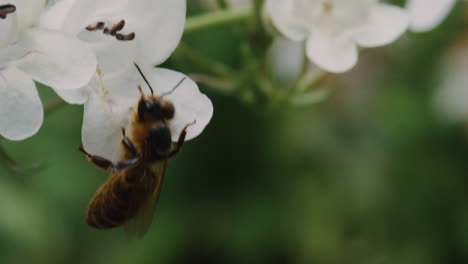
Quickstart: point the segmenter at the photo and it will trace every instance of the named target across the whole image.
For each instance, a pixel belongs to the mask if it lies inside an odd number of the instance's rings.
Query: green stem
[[[227,78],[231,78],[236,75],[235,71],[225,64],[210,59],[201,54],[184,43],[180,43],[175,53],[177,55],[187,60],[191,63],[199,67],[203,70],[221,77]]]
[[[335,89],[336,88],[330,87],[326,87],[328,88],[323,88],[309,91],[299,95],[295,95],[290,97],[289,99],[289,103],[295,106],[307,106],[312,105],[323,102],[324,101],[332,94]]]
[[[334,76],[329,73],[324,71],[318,72],[312,73],[314,72],[307,71],[298,82],[293,94],[290,95],[289,99],[289,103],[295,106],[306,106],[316,104],[321,102],[325,100],[332,94],[336,87],[324,84]]]
[[[227,5],[226,0],[217,0],[218,6],[222,9],[226,9],[227,7]]]
[[[57,110],[66,104],[60,97],[53,97],[44,102],[44,112],[46,115],[51,113]]]
[[[216,25],[223,24],[227,24],[236,22],[244,20],[251,16],[253,12],[252,8],[235,8],[231,9],[224,9],[196,16],[190,17],[187,19],[185,27],[185,33],[199,30]]]
[[[330,76],[330,73],[325,71],[317,72],[306,70],[306,71],[302,73],[302,75],[299,80],[296,81],[296,87],[294,91],[296,93],[302,93],[306,92],[311,89],[313,89],[320,85],[325,79]]]
[[[39,164],[23,165],[19,164],[11,157],[8,154],[3,147],[3,146],[0,145],[0,164],[3,164],[6,168],[15,173],[21,175],[31,174],[36,172],[44,168],[45,164]]]
[[[236,90],[238,86],[238,84],[234,81],[230,79],[219,78],[207,75],[201,74],[189,74],[189,77],[197,83],[206,85],[209,88],[218,92],[222,94],[227,95],[233,94]]]
[[[293,92],[296,90],[300,89],[301,85],[303,85],[308,74],[309,68],[310,63],[308,59],[304,54],[300,73],[298,75],[288,88],[289,91]]]

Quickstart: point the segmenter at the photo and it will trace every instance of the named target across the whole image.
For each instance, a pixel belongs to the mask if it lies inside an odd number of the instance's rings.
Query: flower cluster
[[[395,41],[409,28],[416,32],[427,31],[438,25],[454,5],[455,0],[408,0],[406,9],[383,3],[378,0],[267,0],[266,9],[275,28],[287,39],[298,42],[305,42],[306,54],[310,61],[319,67],[329,72],[340,73],[350,70],[358,61],[358,47],[368,48],[377,47],[389,44]]]
[[[442,63],[439,67],[442,72],[441,78],[437,85],[434,96],[434,108],[441,118],[441,119],[450,123],[468,123],[468,106],[467,102],[468,94],[468,38],[464,38],[456,41],[454,45],[448,51],[444,56]]]
[[[38,19],[46,1],[32,0],[0,0],[0,118],[0,135],[13,140],[20,140],[35,134],[41,126],[43,118],[42,104],[33,81],[41,82],[51,87],[58,92],[67,92],[85,85],[94,73],[96,66],[96,57],[90,48],[80,41],[60,31],[45,28],[37,27]]]
[[[410,14],[411,20],[410,29],[415,32],[422,32],[430,30],[439,25],[456,3],[456,0],[409,0],[407,4],[407,8]]]
[[[115,0],[111,2],[102,0],[57,0],[53,1],[37,0],[0,0],[0,101],[0,135],[11,140],[20,140],[34,135],[42,125],[44,112],[34,81],[50,86],[67,103],[84,105],[84,116],[82,130],[83,146],[90,152],[115,160],[120,156],[119,140],[121,136],[120,129],[128,125],[130,116],[140,96],[137,86],[142,86],[144,91],[149,91],[146,83],[133,64],[139,65],[158,95],[170,89],[186,76],[172,70],[154,67],[166,61],[180,42],[185,27],[186,0]],[[357,62],[360,47],[369,48],[387,45],[398,39],[408,29],[417,32],[430,30],[440,23],[452,8],[457,0],[409,0],[404,8],[374,0],[264,0],[264,14],[272,28],[283,35],[274,41],[269,50],[270,60],[277,79],[294,80],[307,59],[327,72],[340,73],[350,70]],[[175,141],[185,124],[197,119],[196,124],[190,127],[186,138],[191,139],[201,133],[210,120],[213,112],[211,101],[199,91],[196,83],[187,78],[176,91],[167,97],[175,104],[176,112],[172,127]],[[245,7],[253,1],[231,0],[222,3],[230,7],[237,5]],[[214,1],[205,1],[205,5],[214,5]]]
[[[107,1],[83,0],[62,0],[45,11],[41,18],[41,25],[51,28],[57,28],[75,36],[94,50],[98,61],[98,72],[87,85],[72,93],[60,95],[70,103],[84,103],[84,116],[82,130],[82,140],[84,148],[91,153],[97,153],[112,160],[117,160],[121,154],[118,142],[121,136],[120,128],[127,126],[130,114],[140,96],[137,86],[142,86],[145,91],[149,91],[143,79],[135,69],[134,62],[141,67],[149,81],[156,90],[157,95],[172,88],[184,76],[178,72],[152,67],[165,61],[176,48],[181,38],[185,22],[186,0],[149,0],[115,1],[111,7]],[[200,134],[211,118],[213,110],[210,100],[199,92],[197,85],[192,80],[187,80],[172,94],[166,97],[175,104],[176,114],[172,123],[175,142],[184,125],[196,119],[196,124],[190,127],[186,139],[188,140]]]
[[[137,103],[140,96],[138,86],[142,86],[144,91],[149,91],[143,79],[135,68],[134,64],[139,65],[154,88],[157,95],[174,87],[184,75],[175,71],[153,67],[165,61],[176,48],[181,38],[185,22],[186,0],[117,0],[112,2],[101,0],[63,0],[51,1],[46,5],[44,1],[32,0],[0,0],[0,97],[3,101],[0,105],[0,135],[8,139],[17,140],[23,139],[36,133],[42,123],[43,111],[33,80],[43,83],[53,88],[66,102],[74,104],[84,104],[84,115],[82,131],[83,146],[90,152],[115,160],[120,156],[120,129],[128,125],[130,115]],[[197,123],[188,129],[187,140],[200,134],[211,118],[213,111],[211,101],[199,91],[197,85],[187,78],[174,93],[166,97],[175,104],[176,114],[171,124],[175,141],[183,126],[196,119]]]

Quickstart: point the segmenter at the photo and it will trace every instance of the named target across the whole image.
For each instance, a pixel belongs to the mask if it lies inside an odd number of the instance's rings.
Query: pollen
[[[322,2],[323,11],[326,13],[331,13],[333,9],[334,5],[332,1],[326,1]]]

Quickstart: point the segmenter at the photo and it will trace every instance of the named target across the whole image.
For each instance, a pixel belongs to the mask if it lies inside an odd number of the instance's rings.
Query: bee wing
[[[158,163],[150,169],[145,170],[145,173],[153,173],[156,181],[155,188],[153,192],[146,202],[141,208],[135,217],[131,219],[125,223],[124,228],[126,235],[127,239],[136,238],[142,238],[147,232],[152,222],[152,220],[155,210],[159,198],[164,177],[167,164],[167,159]]]

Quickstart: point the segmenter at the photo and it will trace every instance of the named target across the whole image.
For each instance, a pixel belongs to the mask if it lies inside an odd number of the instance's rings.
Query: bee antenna
[[[163,97],[170,94],[176,90],[187,78],[185,75],[171,90],[162,94],[161,93],[161,97]]]
[[[152,87],[149,83],[147,79],[144,75],[142,71],[139,66],[135,63],[134,64],[135,66],[142,77],[148,86],[151,92],[151,95],[154,95],[154,92]]]

